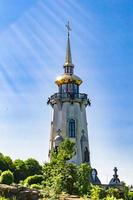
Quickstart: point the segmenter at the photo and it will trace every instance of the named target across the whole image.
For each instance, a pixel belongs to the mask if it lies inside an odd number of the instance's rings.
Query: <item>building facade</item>
[[[84,93],[80,93],[80,86],[82,82],[81,78],[75,75],[74,70],[74,66],[72,62],[70,43],[70,29],[69,24],[68,22],[67,29],[68,30],[67,37],[67,41],[66,56],[65,63],[63,67],[64,68],[64,72],[62,75],[58,76],[55,82],[57,84],[58,88],[58,92],[54,94],[48,99],[48,104],[52,105],[53,111],[53,119],[51,123],[50,146],[50,150],[53,148],[58,148],[59,144],[63,139],[67,137],[68,138],[75,142],[76,155],[69,161],[78,164],[86,162],[90,165],[90,156],[89,143],[87,126],[86,107],[90,106],[90,102],[87,96],[88,95]]]

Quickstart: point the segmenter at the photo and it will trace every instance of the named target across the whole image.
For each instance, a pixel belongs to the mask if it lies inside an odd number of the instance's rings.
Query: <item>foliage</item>
[[[129,191],[128,194],[128,198],[129,200],[133,200],[133,192]]]
[[[92,185],[91,188],[91,192],[90,190],[91,194],[90,193],[91,200],[99,200],[100,199],[100,195],[101,189],[99,186]]]
[[[8,169],[13,172],[14,168],[13,162],[11,158],[8,156],[4,156],[4,159],[6,163],[7,167],[7,169]]]
[[[1,152],[0,155],[0,175],[2,170],[3,171],[10,170],[14,175],[14,179],[15,183],[17,183],[22,180],[23,180],[29,176],[31,176],[37,174],[42,174],[42,167],[37,160],[36,160],[32,158],[30,158],[25,161],[18,159],[17,159],[13,162],[11,158],[8,156],[4,156]]]
[[[117,200],[116,197],[111,196],[107,196],[106,199],[107,200]]]
[[[15,167],[14,171],[14,175],[15,183],[17,183],[21,180],[24,180],[27,176],[27,172],[26,174],[27,170],[26,165],[24,161],[19,159],[16,159],[14,162],[14,167]]]
[[[0,200],[11,200],[9,198],[1,197],[0,196]],[[15,196],[12,200],[16,200]]]
[[[8,170],[13,171],[13,164],[12,159],[8,156],[4,156],[1,152],[0,155],[0,169],[1,171],[5,171]]]
[[[78,176],[77,183],[76,182],[78,193],[81,195],[87,194],[90,189],[90,181],[91,167],[86,163],[81,164],[78,168],[77,172]]]
[[[33,184],[29,187],[32,189],[42,190],[40,189],[42,189],[42,185],[37,184]]]
[[[124,191],[119,189],[115,188],[104,189],[98,186],[93,185],[92,186],[90,182],[91,178],[91,167],[87,163],[83,163],[78,166],[69,162],[75,154],[75,143],[68,139],[64,139],[60,144],[60,146],[55,150],[54,148],[51,152],[51,163],[45,163],[42,167],[39,162],[32,158],[30,158],[25,161],[18,159],[13,162],[11,158],[0,153],[0,173],[1,177],[5,174],[11,174],[13,179],[13,174],[14,174],[15,183],[22,183],[27,186],[34,189],[43,190],[43,195],[45,200],[54,200],[59,199],[59,195],[62,193],[66,195],[67,194],[74,194],[82,196],[82,198],[87,200],[89,196],[93,200],[117,200],[115,199],[131,200],[133,199],[133,195],[123,183]],[[9,180],[8,176],[4,175],[5,183],[11,184],[14,180]],[[6,169],[11,169],[9,170],[5,172]],[[0,199],[1,200],[7,200],[5,199]]]
[[[45,181],[44,183],[45,187],[46,185],[52,188],[52,190],[54,190],[56,194],[58,194],[62,192],[70,193],[71,194],[74,192],[76,180],[77,180],[77,169],[76,165],[69,163],[68,160],[70,160],[73,156],[75,153],[75,144],[68,139],[65,139],[59,146],[57,151],[52,151],[52,156],[51,161],[48,165],[48,163],[43,166],[44,177]]]
[[[121,197],[120,190],[117,188],[109,188],[106,192],[108,197],[116,197],[114,198],[119,199]]]
[[[0,177],[0,183],[4,184],[8,184],[9,185],[13,183],[14,179],[13,173],[9,170],[2,172],[1,176]]]
[[[41,184],[41,183],[44,179],[43,175],[35,175],[27,177],[24,181],[24,185],[29,186],[33,184]]]
[[[58,200],[59,199],[59,195],[57,194],[56,193],[54,189],[52,188],[54,187],[46,186],[43,191],[42,194],[44,199],[47,200]]]
[[[106,190],[106,196],[109,197],[115,197],[117,199],[125,199],[125,200],[130,198],[128,198],[128,194],[129,188],[125,185],[123,185],[123,189],[119,189],[119,188],[112,187]]]
[[[64,141],[60,143],[60,144],[57,151],[54,151],[54,149],[51,153],[51,162],[54,163],[66,163],[66,161],[70,160],[75,154],[75,143],[71,141],[67,138],[65,139],[64,140]]]
[[[27,177],[30,176],[37,174],[41,174],[42,172],[41,173],[42,169],[42,168],[37,160],[33,159],[34,158],[30,158],[26,160],[25,163],[27,170],[26,169]]]

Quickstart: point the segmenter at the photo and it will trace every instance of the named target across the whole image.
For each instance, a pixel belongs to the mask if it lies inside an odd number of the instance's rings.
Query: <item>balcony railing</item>
[[[85,104],[90,106],[91,104],[90,100],[87,98],[87,94],[81,93],[75,94],[65,93],[61,94],[63,93],[56,93],[49,98],[48,99],[47,104],[55,105],[53,104],[57,103],[58,100],[61,101],[59,100],[64,101],[70,101],[68,100],[72,101],[81,102],[85,101],[86,102]]]
[[[81,93],[76,94],[66,93],[61,94],[63,93],[56,93],[50,97],[50,100],[55,99],[69,99],[67,98],[72,99],[76,99],[87,100],[87,94]]]

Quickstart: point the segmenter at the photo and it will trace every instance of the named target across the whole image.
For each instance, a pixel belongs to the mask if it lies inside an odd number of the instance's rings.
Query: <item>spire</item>
[[[66,26],[68,35],[67,33],[67,44],[66,53],[66,57],[64,67],[74,67],[74,65],[72,63],[71,51],[70,44],[70,33],[69,33],[71,30],[69,23],[69,20],[67,25]]]

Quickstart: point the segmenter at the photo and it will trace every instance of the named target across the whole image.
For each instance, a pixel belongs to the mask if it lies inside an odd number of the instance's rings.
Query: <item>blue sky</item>
[[[18,158],[25,159],[32,156],[42,162],[47,160],[49,141],[50,127],[50,123],[52,119],[52,109],[46,105],[47,98],[52,94],[58,90],[54,83],[55,77],[63,72],[63,66],[65,57],[66,41],[66,35],[65,24],[69,20],[72,28],[71,37],[71,42],[73,62],[75,65],[75,73],[81,77],[83,81],[80,91],[88,94],[92,104],[87,110],[89,133],[91,157],[91,164],[98,170],[100,179],[104,182],[108,182],[112,176],[114,166],[118,166],[120,178],[129,184],[133,183],[133,147],[133,96],[132,92],[133,88],[133,61],[132,57],[133,53],[133,41],[132,37],[133,33],[133,0],[77,0],[30,0],[26,1],[20,0],[1,0],[0,3],[0,151],[5,154],[9,155],[14,159]]]

